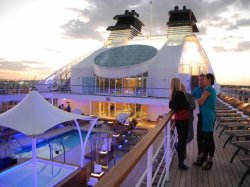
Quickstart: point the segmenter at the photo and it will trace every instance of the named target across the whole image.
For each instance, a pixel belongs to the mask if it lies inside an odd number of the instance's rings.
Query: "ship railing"
[[[169,175],[170,167],[173,157],[174,153],[174,145],[176,141],[176,133],[174,129],[174,125],[171,120],[172,114],[173,116],[173,111],[168,112],[170,113],[165,114],[163,119],[151,130],[140,141],[113,167],[103,176],[97,184],[96,187],[109,186],[122,186],[120,185],[129,186],[146,186],[150,187],[158,183],[157,186],[164,186],[165,182],[169,179]],[[156,169],[155,166],[159,166]]]
[[[250,86],[243,86],[227,85],[222,85],[221,88],[221,93],[231,97],[234,97],[242,101],[247,103],[248,102],[250,101]]]
[[[70,90],[55,90],[53,91],[60,92],[77,94],[91,95],[95,95],[114,96],[120,96],[139,97],[168,97],[169,91],[169,87],[134,87],[130,86],[124,87],[111,87],[107,86],[105,87],[93,85],[70,85]]]
[[[69,80],[71,76],[71,69],[72,67],[80,62],[87,57],[91,55],[94,51],[91,51],[75,59],[69,63],[65,65],[55,72],[46,78],[44,80],[48,89],[51,90],[55,89],[56,88],[60,88],[68,85],[63,84],[68,81],[66,80]]]
[[[168,97],[169,93],[169,87],[128,87],[124,88],[118,87],[114,88],[108,87],[104,87],[88,85],[70,85],[70,88],[64,88],[64,87],[52,90],[34,89],[31,90],[36,90],[41,93],[51,93],[53,92],[66,94],[64,93],[71,94],[88,95],[109,96],[116,96],[127,97],[125,96],[132,97],[141,97],[160,98],[164,98]],[[29,93],[30,89],[27,89],[26,91],[22,93],[14,91],[12,92],[6,92],[2,93],[3,97],[5,95],[14,95],[25,94]],[[37,88],[42,87],[46,84],[36,84]]]

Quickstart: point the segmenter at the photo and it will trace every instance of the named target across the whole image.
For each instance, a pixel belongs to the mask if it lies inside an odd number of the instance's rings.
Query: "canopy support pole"
[[[37,187],[37,171],[36,156],[36,137],[32,137],[32,161],[33,177],[33,186],[36,187]]]
[[[88,140],[89,137],[91,132],[92,132],[92,130],[98,119],[99,118],[96,118],[92,120],[91,125],[86,136],[84,143],[83,143],[81,131],[79,125],[79,124],[76,119],[74,120],[77,127],[80,138],[81,148],[81,154],[80,167],[83,168],[84,156],[85,156],[86,148]]]

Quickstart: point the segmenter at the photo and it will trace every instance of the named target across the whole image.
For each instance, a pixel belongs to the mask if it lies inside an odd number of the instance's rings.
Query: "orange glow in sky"
[[[38,79],[42,79],[48,76],[66,64],[79,57],[102,46],[109,33],[106,29],[109,25],[115,25],[113,17],[118,14],[122,14],[125,9],[135,9],[140,14],[140,18],[146,26],[143,28],[142,32],[148,33],[149,29],[149,17],[148,13],[149,7],[148,1],[121,1],[109,0],[109,3],[92,0],[15,0],[9,1],[5,0],[0,0],[0,79]],[[166,23],[168,19],[167,12],[172,9],[179,3],[182,7],[184,3],[188,8],[192,9],[197,19],[197,25],[200,31],[197,35],[201,43],[209,58],[218,82],[222,84],[233,84],[250,85],[250,78],[249,74],[250,64],[249,60],[250,48],[249,22],[250,14],[246,6],[243,6],[241,1],[230,2],[219,0],[213,0],[199,1],[199,5],[195,5],[184,0],[174,0],[166,2],[158,1],[153,1],[152,28],[152,34],[166,34]],[[221,6],[223,11],[219,11],[214,15],[210,14],[209,6],[215,7],[216,3]],[[203,11],[199,10],[198,6],[203,6]],[[249,6],[250,2],[243,2]]]

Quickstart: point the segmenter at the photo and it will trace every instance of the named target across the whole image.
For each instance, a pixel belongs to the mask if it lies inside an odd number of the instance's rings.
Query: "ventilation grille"
[[[123,41],[127,40],[132,39],[136,36],[141,35],[141,31],[140,33],[137,29],[132,26],[131,27],[130,29],[115,30],[111,31],[111,32],[107,40],[108,41],[110,42],[115,41],[113,42],[119,41]]]
[[[167,37],[170,38],[182,38],[193,33],[192,28],[192,26],[177,26],[171,27],[172,26],[168,27]]]

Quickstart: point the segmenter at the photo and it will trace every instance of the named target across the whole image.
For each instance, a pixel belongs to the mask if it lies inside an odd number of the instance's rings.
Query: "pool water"
[[[59,163],[47,161],[48,160],[37,159],[37,186],[40,187],[54,186],[64,179],[66,177],[73,173],[74,171],[78,169],[78,167]],[[0,187],[32,187],[34,178],[33,175],[32,160],[28,161],[0,173]]]
[[[37,144],[37,156],[43,158],[50,159],[50,150],[48,142],[49,144],[50,142],[51,147],[53,147],[53,157],[63,154],[63,147],[61,144],[61,143],[64,145],[65,151],[69,150],[79,145],[80,145],[80,140],[78,131],[73,130],[66,133],[52,138],[47,141],[43,141],[42,143]],[[26,147],[28,148],[23,148],[16,151],[13,153],[17,156],[15,157],[30,158],[31,158],[32,154],[32,148],[30,147]],[[82,132],[83,141],[84,141],[87,134],[87,132]]]

